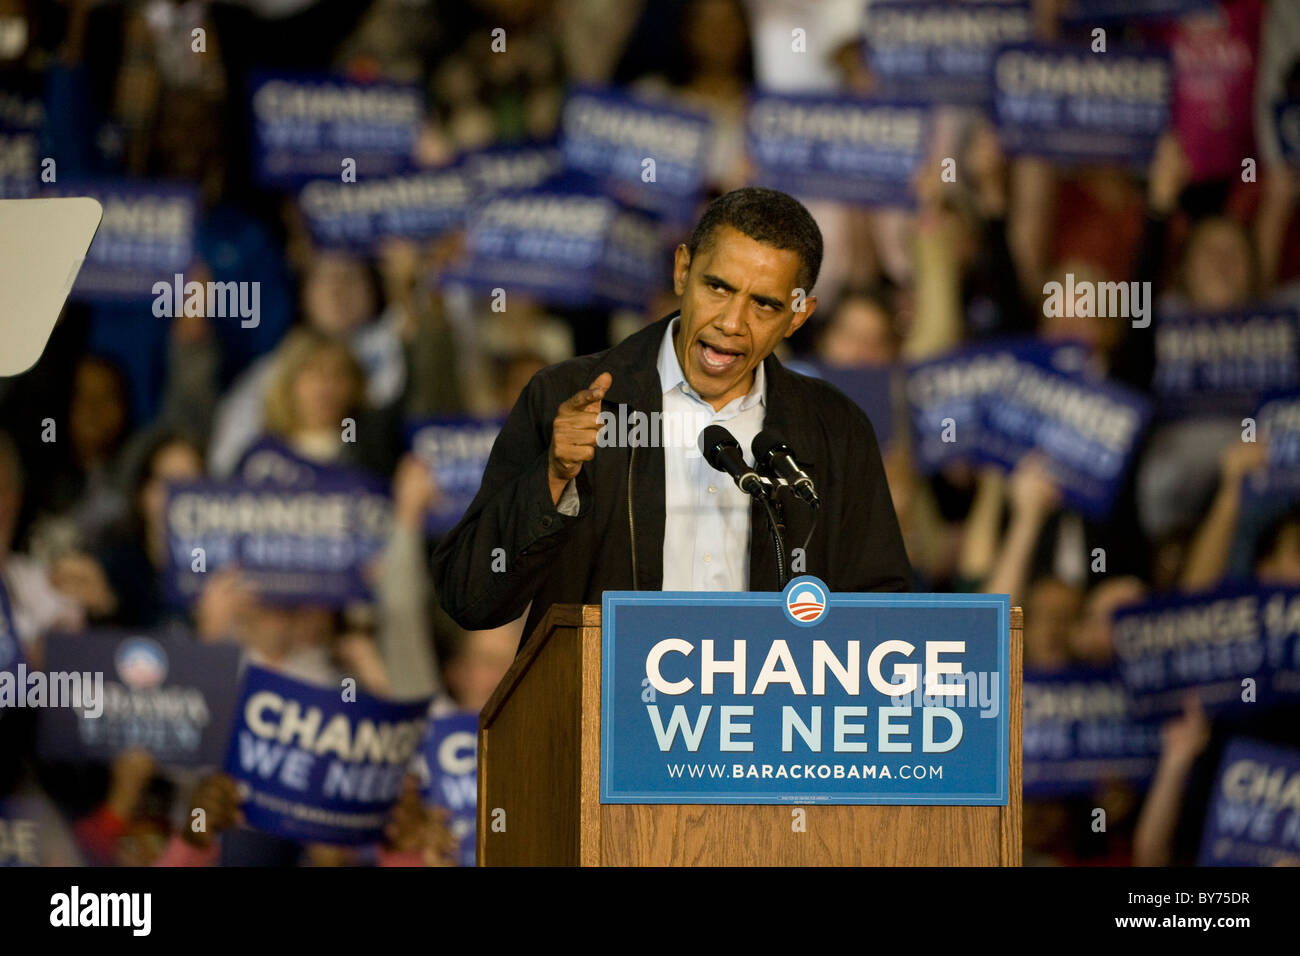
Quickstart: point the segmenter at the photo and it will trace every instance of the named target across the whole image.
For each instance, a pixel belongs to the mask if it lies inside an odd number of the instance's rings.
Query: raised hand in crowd
[[[1210,725],[1198,696],[1192,691],[1185,696],[1182,714],[1166,722],[1161,729],[1161,752],[1156,771],[1138,820],[1134,836],[1133,860],[1134,866],[1166,866],[1172,861],[1174,832],[1180,813],[1184,789],[1193,765],[1209,741]]]
[[[1189,181],[1192,170],[1190,162],[1175,133],[1170,131],[1162,135],[1158,142],[1150,165],[1148,177],[1147,201],[1150,211],[1159,216],[1167,216],[1174,211],[1183,190]]]
[[[1244,480],[1250,474],[1264,467],[1267,457],[1266,441],[1244,442],[1233,438],[1220,454],[1220,482],[1213,501],[1192,542],[1180,581],[1181,589],[1188,591],[1208,590],[1219,584],[1225,576],[1229,554],[1240,516]]]
[[[400,461],[395,474],[393,484],[394,519],[399,525],[422,531],[427,514],[435,505],[441,494],[429,468],[423,461],[413,455],[408,454]]]
[[[1025,595],[1030,561],[1044,524],[1061,503],[1060,488],[1052,478],[1045,457],[1034,451],[1021,459],[1009,478],[1008,489],[1011,519],[992,572],[984,588],[987,593],[1009,593],[1013,603],[1024,603],[1018,599]]]
[[[62,555],[52,562],[49,572],[50,581],[55,588],[77,601],[91,620],[100,620],[112,617],[118,606],[118,600],[100,563],[93,557],[84,553],[75,552]]]

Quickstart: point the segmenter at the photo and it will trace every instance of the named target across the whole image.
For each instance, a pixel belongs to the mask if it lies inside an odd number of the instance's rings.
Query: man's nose
[[[732,336],[742,335],[744,328],[743,314],[744,302],[742,296],[732,295],[715,322],[716,327],[727,335]]]

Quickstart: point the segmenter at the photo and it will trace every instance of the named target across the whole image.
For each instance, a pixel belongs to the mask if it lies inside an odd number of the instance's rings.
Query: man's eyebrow
[[[705,273],[702,278],[706,285],[715,285],[720,286],[730,292],[738,291],[735,286],[718,276]],[[760,304],[779,309],[784,309],[784,302],[775,297],[751,293],[751,298]]]

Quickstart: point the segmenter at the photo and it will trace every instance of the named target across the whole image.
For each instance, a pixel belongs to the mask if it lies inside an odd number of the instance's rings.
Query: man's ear
[[[796,332],[812,315],[816,309],[818,301],[815,295],[806,296],[803,302],[804,307],[802,311],[798,311],[794,312],[790,326],[783,337],[788,338]]]
[[[687,277],[691,260],[691,256],[685,243],[677,245],[674,256],[674,293],[679,296],[684,295],[686,289]]]

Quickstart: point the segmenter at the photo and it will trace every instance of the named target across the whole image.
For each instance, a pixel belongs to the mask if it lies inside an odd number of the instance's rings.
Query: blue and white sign
[[[386,546],[391,514],[389,499],[381,492],[351,479],[326,475],[307,488],[281,487],[268,483],[202,481],[169,486],[165,515],[168,539],[168,561],[165,577],[170,597],[183,604],[197,597],[213,572],[228,566],[239,566],[265,601],[338,607],[371,596],[365,568]]]
[[[420,766],[423,797],[428,805],[445,808],[450,814],[449,826],[458,843],[458,864],[464,866],[474,866],[476,862],[477,751],[478,718],[477,713],[465,712],[431,718],[429,731],[417,760]]]
[[[1062,163],[1117,163],[1140,166],[1149,160],[1159,136],[1169,124],[1173,72],[1167,53],[1111,49],[1104,55],[1095,54],[1087,47],[1017,43],[1001,49],[993,60],[994,115],[1002,147],[1009,153],[1041,155]]]
[[[1088,793],[1107,781],[1144,782],[1153,774],[1160,750],[1159,721],[1134,719],[1127,688],[1111,669],[1076,668],[1064,671],[1025,672],[1023,686],[1023,786],[1026,797],[1049,797]]]
[[[56,186],[46,186],[43,195],[53,197],[93,197],[103,206],[103,218],[70,293],[73,300],[100,302],[147,302],[155,298],[154,283],[161,281],[170,282],[174,274],[187,272],[194,258],[198,213],[198,188],[186,185],[107,180],[61,182]]]
[[[1146,19],[1155,20],[1168,20],[1177,19],[1187,14],[1210,11],[1216,8],[1215,0],[1066,0],[1062,16],[1066,23],[1090,25],[1097,22],[1118,20],[1131,21]]]
[[[1266,443],[1267,464],[1263,474],[1252,474],[1249,479],[1251,491],[1264,494],[1275,493],[1291,494],[1300,493],[1300,390],[1269,395],[1263,399],[1254,414],[1258,439]]]
[[[855,804],[1007,805],[1008,799],[1009,604],[1006,595],[834,594],[817,577],[801,576],[780,593],[605,592],[603,606],[601,803]]]
[[[457,524],[478,492],[491,450],[505,419],[436,418],[412,423],[408,428],[412,452],[431,468],[439,494],[428,516],[428,533],[445,534]]]
[[[261,185],[271,187],[295,187],[312,178],[330,177],[341,181],[343,159],[355,159],[357,181],[409,170],[424,114],[424,99],[418,86],[389,83],[358,83],[327,74],[256,73],[251,82],[251,110],[255,176]]]
[[[885,0],[869,5],[865,31],[867,65],[880,83],[882,95],[914,97],[937,103],[984,105],[992,100],[990,80],[992,57],[1000,45],[1028,40],[1031,36],[1032,20],[1030,2],[955,3],[906,0]]]
[[[1151,413],[1150,402],[1138,392],[1125,387],[1064,374],[1046,362],[1020,358],[1014,375],[983,403],[980,454],[1010,470],[1030,451],[1040,451],[1047,456],[1049,469],[1068,506],[1095,520],[1105,518],[1112,508]]]
[[[1285,703],[1300,694],[1300,589],[1234,587],[1203,595],[1162,597],[1117,610],[1113,623],[1113,638],[1119,674],[1132,695],[1135,714],[1142,716],[1181,713],[1183,696],[1193,690],[1210,712]]]
[[[336,178],[311,180],[299,192],[298,202],[313,238],[319,245],[369,250],[386,238],[427,239],[463,226],[473,194],[470,182],[461,169],[451,168],[366,178],[349,184]]]
[[[1050,369],[1063,376],[1077,380],[1084,356],[1076,345],[1050,345],[1028,337],[962,348],[947,354],[908,366],[906,389],[918,463],[924,473],[932,473],[952,461],[984,461],[985,405],[1000,401],[1027,364]]]
[[[667,285],[669,258],[652,219],[627,209],[607,197],[588,192],[550,189],[491,198],[473,208],[468,220],[465,261],[445,271],[444,280],[482,289],[504,288],[551,304],[576,306],[623,305],[640,307],[655,291]]]
[[[1200,866],[1264,866],[1300,864],[1300,751],[1244,738],[1234,738],[1228,742],[1221,759],[1205,822],[1198,862]]]
[[[609,193],[628,204],[680,220],[689,219],[705,184],[713,122],[707,113],[686,109],[672,102],[650,101],[619,90],[578,87],[571,91],[560,116],[560,143],[564,160],[569,167],[596,178]]]
[[[919,467],[924,473],[933,473],[953,461],[974,461],[979,449],[983,425],[983,407],[989,397],[998,393],[1017,373],[1020,344],[1009,343],[1001,346],[968,348],[912,365],[908,370],[906,387],[914,438],[913,446]]]
[[[457,164],[477,197],[486,197],[504,192],[533,189],[560,173],[564,164],[560,148],[553,142],[532,142],[494,146],[461,154]]]
[[[1154,383],[1164,415],[1225,415],[1239,417],[1252,413],[1264,392],[1300,387],[1300,315],[1294,307],[1264,306],[1227,312],[1178,313],[1163,315],[1155,330],[1156,360]]]
[[[43,759],[108,763],[124,749],[143,748],[159,762],[176,766],[216,766],[222,762],[233,716],[240,650],[234,644],[207,644],[193,639],[124,631],[95,631],[75,636],[51,635],[46,639],[46,667],[53,673],[103,673],[102,711],[89,717],[82,708],[53,708],[42,711],[37,747]]]
[[[756,184],[778,189],[803,198],[823,198],[868,205],[907,206],[913,205],[910,184],[928,146],[928,107],[919,103],[870,100],[844,95],[762,95],[751,101],[747,122],[748,150],[757,170]]]
[[[357,693],[355,700],[344,700],[338,687],[317,687],[251,664],[246,669],[224,768],[241,786],[242,809],[249,825],[294,840],[352,845],[379,842],[392,808],[401,795],[402,782],[427,729],[428,700],[397,703]]]

